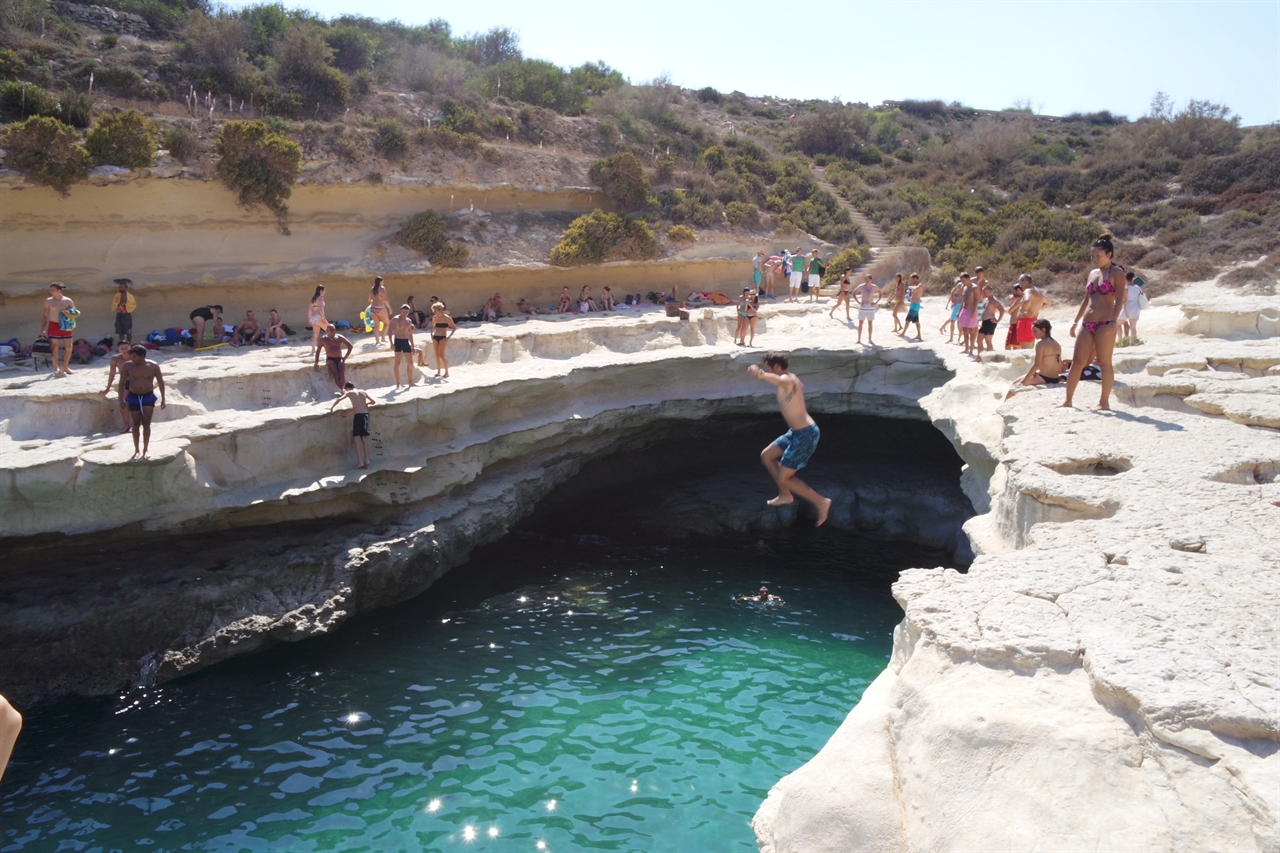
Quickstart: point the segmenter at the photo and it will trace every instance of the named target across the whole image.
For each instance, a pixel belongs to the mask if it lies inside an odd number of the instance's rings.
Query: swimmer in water
[[[740,595],[734,600],[738,603],[782,603],[781,597],[771,594],[766,586],[762,586],[756,594],[752,595]]]

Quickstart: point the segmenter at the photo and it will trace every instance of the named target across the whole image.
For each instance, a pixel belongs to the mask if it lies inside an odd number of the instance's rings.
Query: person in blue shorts
[[[763,367],[751,364],[747,369],[750,375],[775,386],[780,410],[790,429],[765,448],[761,454],[762,462],[777,484],[779,492],[776,497],[767,501],[769,506],[780,506],[793,503],[795,494],[812,503],[817,511],[817,526],[821,526],[827,519],[832,503],[831,499],[821,496],[796,476],[797,472],[807,464],[816,449],[821,432],[807,411],[804,398],[804,386],[799,377],[789,371],[789,353],[769,352],[763,356]]]
[[[154,391],[158,388],[160,395],[159,403],[163,410],[166,406],[166,391],[161,369],[157,363],[148,360],[146,347],[134,344],[129,351],[129,360],[121,366],[119,391],[132,420],[132,433],[135,450],[132,459],[147,458],[151,433],[151,423],[157,399]]]

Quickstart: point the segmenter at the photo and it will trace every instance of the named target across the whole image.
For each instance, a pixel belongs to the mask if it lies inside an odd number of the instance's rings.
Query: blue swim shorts
[[[795,471],[805,467],[815,451],[820,437],[820,431],[817,425],[813,424],[800,430],[789,429],[787,433],[774,440],[773,444],[781,448],[784,452],[779,463],[784,467]]]
[[[125,396],[126,405],[129,410],[134,411],[141,412],[144,407],[154,407],[157,401],[156,395],[150,393],[141,395],[130,393]]]

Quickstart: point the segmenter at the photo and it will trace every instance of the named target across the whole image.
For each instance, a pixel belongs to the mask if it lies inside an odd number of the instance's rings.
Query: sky
[[[601,59],[638,84],[663,74],[686,88],[712,87],[757,96],[877,103],[887,100],[940,98],[987,110],[1029,104],[1036,112],[1050,115],[1107,110],[1135,119],[1147,112],[1154,93],[1164,91],[1180,106],[1193,98],[1227,105],[1249,126],[1280,121],[1280,0],[1057,2],[1053,0],[1010,2],[832,2],[828,0],[695,0],[622,3],[605,0],[489,0],[467,3],[438,3],[421,0],[283,0],[283,6],[307,9],[329,19],[348,13],[418,25],[436,17],[449,21],[455,36],[504,26],[517,31],[524,55],[569,67]],[[232,9],[252,4],[244,0],[230,0]]]

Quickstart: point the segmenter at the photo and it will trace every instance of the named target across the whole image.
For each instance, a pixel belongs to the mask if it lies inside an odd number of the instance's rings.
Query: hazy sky
[[[795,98],[841,99],[876,104],[884,100],[941,98],[988,110],[1029,102],[1036,111],[1052,115],[1106,109],[1135,118],[1146,112],[1153,94],[1162,89],[1180,106],[1192,97],[1227,104],[1250,126],[1280,121],[1280,0],[1193,2],[833,2],[814,0],[709,2],[657,0],[632,4],[601,0],[497,0],[450,4],[410,0],[284,0],[285,6],[305,8],[329,18],[348,13],[418,24],[437,17],[449,20],[455,35],[506,26],[518,31],[524,54],[567,67],[602,59],[637,84],[664,73],[682,86]],[[1121,46],[1128,60],[1117,65],[1102,57],[1105,45]]]

